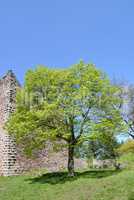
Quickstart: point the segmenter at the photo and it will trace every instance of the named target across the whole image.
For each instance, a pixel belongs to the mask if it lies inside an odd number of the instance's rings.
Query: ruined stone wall
[[[16,172],[16,149],[15,144],[13,140],[4,129],[4,126],[10,115],[15,109],[16,91],[19,86],[19,84],[15,76],[12,71],[8,71],[8,73],[1,79],[0,80],[0,175],[7,176],[14,175]]]

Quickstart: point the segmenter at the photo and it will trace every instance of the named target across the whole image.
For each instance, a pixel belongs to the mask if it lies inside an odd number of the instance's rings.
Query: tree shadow
[[[134,200],[134,192],[131,192],[128,197],[128,200]]]
[[[56,172],[46,173],[38,177],[27,179],[26,180],[26,181],[30,181],[30,184],[40,183],[41,184],[49,184],[53,185],[58,184],[62,184],[68,181],[73,182],[71,181],[77,180],[77,179],[82,177],[83,178],[96,178],[98,179],[110,176],[115,175],[121,171],[119,170],[90,170],[92,171],[76,172],[74,177],[69,177],[67,172]]]

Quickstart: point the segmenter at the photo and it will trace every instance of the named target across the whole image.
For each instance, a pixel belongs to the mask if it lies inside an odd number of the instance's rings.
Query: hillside
[[[126,169],[121,171],[107,170],[91,170],[77,173],[77,176],[74,178],[68,178],[66,172],[60,173],[50,173],[32,172],[32,174],[28,174],[24,176],[12,177],[0,177],[0,199],[3,200],[134,200],[134,173],[133,169]]]

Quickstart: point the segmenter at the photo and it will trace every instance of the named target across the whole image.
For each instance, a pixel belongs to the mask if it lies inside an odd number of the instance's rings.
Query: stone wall
[[[1,79],[0,80],[0,175],[7,176],[16,174],[16,149],[15,144],[13,140],[4,129],[4,126],[10,115],[15,109],[16,91],[19,86],[20,86],[15,76],[12,71],[8,71],[8,73]]]

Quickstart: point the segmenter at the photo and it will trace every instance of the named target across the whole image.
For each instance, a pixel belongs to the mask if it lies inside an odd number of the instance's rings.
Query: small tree
[[[103,136],[103,140],[102,138],[97,138],[99,139],[89,141],[88,146],[89,144],[89,151],[93,158],[100,159],[100,160],[111,159],[115,160],[117,157],[117,149],[119,146],[119,145],[116,138],[113,136],[109,137],[107,133],[106,135]]]
[[[68,69],[49,69],[45,67],[39,67],[34,70],[29,70],[26,75],[24,88],[18,94],[16,112],[11,117],[7,125],[8,131],[15,136],[17,143],[24,143],[25,149],[28,153],[35,149],[43,148],[46,140],[55,140],[60,139],[65,141],[68,148],[68,171],[70,176],[74,176],[74,148],[80,143],[89,139],[94,131],[94,124],[104,125],[104,119],[109,120],[109,124],[112,125],[116,121],[117,126],[122,124],[120,114],[114,107],[120,103],[120,99],[117,94],[118,92],[118,87],[112,86],[107,76],[91,64],[86,64],[81,61],[81,62]]]
[[[119,109],[123,120],[124,122],[124,128],[126,124],[126,126],[125,130],[123,134],[127,136],[127,137],[130,136],[133,140],[134,138],[134,85],[130,85],[124,81],[119,82],[115,80],[114,81],[114,85],[118,86],[120,89],[118,94],[120,99],[122,99],[121,103],[118,108],[117,106],[116,109]]]
[[[90,138],[90,140],[85,142],[81,144],[76,148],[75,149],[75,156],[79,158],[87,158],[87,160],[91,160],[93,158],[101,160],[110,159],[116,160],[117,156],[118,156],[117,149],[119,148],[120,144],[117,139],[116,136],[117,135],[110,130],[105,133],[103,130],[103,133],[99,132],[99,134],[94,137],[92,133],[92,138]]]
[[[133,139],[134,139],[134,86],[132,85],[131,85],[127,87],[126,100],[126,107],[127,107],[125,111],[124,110],[124,114],[123,117],[126,124],[128,128],[127,130],[128,130],[127,132],[129,136]]]

